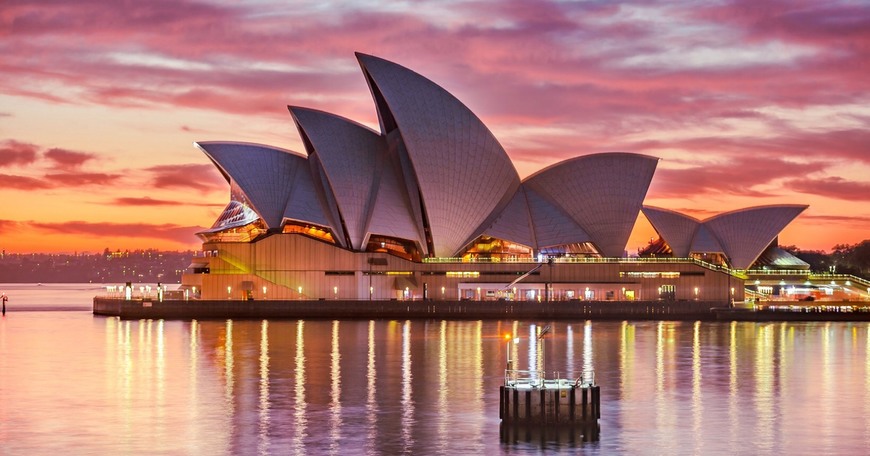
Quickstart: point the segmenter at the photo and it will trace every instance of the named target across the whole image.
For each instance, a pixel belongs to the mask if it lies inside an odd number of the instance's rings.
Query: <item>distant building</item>
[[[371,91],[380,122],[380,132],[327,112],[289,106],[306,150],[304,154],[263,145],[231,142],[196,142],[230,184],[230,202],[211,228],[198,234],[203,240],[203,255],[195,257],[182,286],[203,299],[301,299],[568,300],[743,299],[743,285],[722,266],[746,269],[774,244],[778,233],[807,206],[790,205],[747,209],[701,221],[671,211],[642,206],[659,159],[632,153],[604,153],[575,157],[546,168],[521,181],[505,150],[479,118],[447,91],[413,71],[375,56],[356,54]],[[626,258],[625,246],[641,208],[663,238],[643,258]]]

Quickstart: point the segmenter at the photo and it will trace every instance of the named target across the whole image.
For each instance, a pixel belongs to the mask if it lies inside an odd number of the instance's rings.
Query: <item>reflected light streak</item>
[[[483,349],[483,323],[479,319],[475,324],[473,337],[471,346],[473,350],[472,358],[473,362],[472,377],[471,383],[472,389],[473,407],[470,409],[481,416],[485,415],[485,404],[483,399],[485,395],[483,389],[484,382]],[[485,447],[481,445],[479,441],[469,442],[469,452],[473,454],[483,454]],[[483,435],[482,420],[472,420],[473,429],[470,429],[473,435]]]
[[[587,320],[584,326],[583,341],[583,371],[590,372],[594,372],[593,348],[592,339],[592,322]]]
[[[701,381],[702,379],[701,364],[700,331],[701,321],[695,321],[693,329],[692,373],[692,401],[693,423],[693,431],[696,437],[694,440],[695,444],[694,454],[700,454],[702,451],[702,442],[700,438],[702,434],[702,418],[703,410],[701,392]]]
[[[264,455],[269,453],[269,437],[268,433],[270,418],[269,395],[269,368],[270,358],[269,353],[268,320],[262,320],[261,324],[260,341],[259,372],[259,412],[258,435],[258,454]]]
[[[376,426],[378,409],[376,399],[376,365],[375,361],[376,357],[375,344],[375,320],[370,320],[368,324],[368,347],[366,371],[367,384],[366,413],[367,422],[366,453],[374,452],[377,437]]]
[[[437,428],[438,442],[438,450],[439,454],[444,454],[447,450],[449,439],[449,427],[448,423],[449,415],[449,410],[447,398],[449,393],[449,388],[447,366],[447,324],[446,320],[441,320],[439,330],[438,381],[438,424]]]
[[[540,370],[540,361],[538,357],[538,352],[537,325],[531,323],[529,326],[528,355],[528,370]],[[535,378],[534,374],[532,377]]]
[[[304,345],[304,321],[300,319],[297,323],[296,342],[295,365],[295,382],[294,427],[293,446],[295,454],[300,455],[306,455],[304,438],[306,437],[307,425],[306,407],[305,396],[305,383],[306,379]]]
[[[826,448],[830,448],[833,442],[830,440],[837,434],[836,423],[836,411],[832,409],[831,404],[835,401],[831,394],[840,379],[836,378],[834,373],[835,369],[835,365],[838,361],[835,351],[834,340],[834,333],[831,322],[825,323],[821,332],[822,340],[822,354],[820,402],[821,406],[820,433]]]
[[[865,337],[864,349],[865,355],[865,367],[864,381],[865,385],[864,392],[865,415],[864,425],[865,447],[870,447],[870,327],[864,325]]]
[[[331,400],[330,409],[330,440],[329,450],[330,454],[337,454],[339,449],[339,442],[341,438],[341,430],[342,424],[340,395],[341,397],[341,372],[340,363],[341,359],[339,339],[340,328],[340,324],[338,320],[333,320],[332,325],[331,352],[330,356],[331,360],[330,379],[331,377],[331,389],[330,396]]]
[[[774,338],[771,325],[758,326],[758,332],[756,339],[755,377],[756,381],[756,404],[758,439],[757,446],[768,453],[774,446],[772,431],[775,425],[774,421],[775,417],[773,411],[774,400],[773,383],[773,342]]]
[[[121,345],[124,347],[123,353],[124,385],[124,401],[128,409],[130,408],[131,390],[131,385],[133,373],[132,359],[131,332],[130,320],[124,321],[123,329],[123,333]],[[125,416],[129,418],[130,413],[125,413]]]
[[[738,399],[739,401],[738,390],[737,333],[737,321],[732,321],[729,327],[729,396],[728,409],[730,429],[730,440],[732,444],[738,442],[740,438],[738,434],[739,426]]]
[[[633,382],[633,368],[635,364],[635,352],[634,348],[635,338],[635,327],[623,321],[620,328],[620,347],[619,352],[620,370],[622,374],[620,380],[620,391],[622,395],[626,395],[631,388],[630,386]]]
[[[566,355],[567,359],[566,364],[566,369],[568,374],[568,378],[574,378],[578,377],[575,370],[574,353],[573,327],[569,324],[566,328]],[[584,348],[584,359],[585,357],[585,346]],[[585,342],[585,336],[584,338],[584,344]]]
[[[189,348],[189,379],[190,389],[191,405],[188,409],[188,421],[192,423],[199,423],[199,408],[196,404],[196,398],[198,398],[198,389],[199,381],[198,374],[199,360],[198,356],[199,352],[200,325],[197,320],[190,321]],[[194,441],[199,441],[199,426],[192,426],[193,430],[195,434],[191,440]]]
[[[224,348],[223,359],[224,357],[225,395],[225,402],[227,406],[228,417],[232,417],[234,405],[233,402],[234,376],[233,333],[233,320],[226,320],[225,325]]]
[[[156,389],[157,413],[159,428],[158,436],[165,436],[165,429],[164,429],[166,405],[165,401],[166,379],[165,377],[166,373],[165,347],[164,320],[160,318],[156,325]]]
[[[655,426],[659,429],[674,429],[678,427],[679,413],[675,410],[673,392],[665,390],[665,380],[667,375],[665,361],[666,353],[672,361],[673,354],[670,350],[674,347],[668,338],[673,329],[660,320],[656,327],[655,368],[655,390],[653,401],[655,405]],[[678,442],[674,441],[668,434],[662,433],[661,439],[664,445],[665,454],[673,454],[679,452]]]
[[[403,453],[409,454],[413,445],[413,420],[414,404],[412,398],[412,374],[411,370],[412,364],[410,347],[411,341],[411,335],[410,330],[411,322],[407,320],[403,324],[402,339],[402,394],[401,398],[402,410],[402,437]]]
[[[510,343],[510,348],[511,352],[510,359],[517,364],[512,369],[522,369],[519,366],[519,349],[518,345],[521,343]],[[519,323],[515,320],[512,324],[511,334],[511,338],[515,339],[519,339],[519,335],[518,333],[519,327]]]
[[[661,394],[664,388],[664,379],[665,375],[664,370],[664,322],[659,321],[657,325],[656,334],[656,385],[657,399],[661,399]]]
[[[121,346],[123,347],[121,364],[123,367],[123,393],[124,425],[126,433],[132,432],[132,395],[133,368],[132,353],[131,328],[131,322],[128,320],[123,322],[121,341]]]

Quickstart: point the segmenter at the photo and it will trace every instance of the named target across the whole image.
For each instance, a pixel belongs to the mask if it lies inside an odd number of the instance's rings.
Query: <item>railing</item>
[[[479,263],[488,264],[511,263],[545,263],[552,259],[554,264],[644,264],[655,263],[678,264],[694,264],[710,270],[722,272],[745,280],[747,271],[732,269],[693,258],[605,258],[583,257],[563,257],[538,259],[534,257],[504,259],[500,258],[488,258],[466,259],[459,257],[436,257],[423,259],[424,263],[450,264],[461,263]]]
[[[847,281],[859,284],[870,289],[870,281],[860,277],[849,274],[821,273],[816,273],[806,270],[747,270],[745,274],[752,276],[760,276],[799,275],[806,276],[808,280],[834,280]]]
[[[593,370],[584,370],[577,376],[570,375],[566,378],[562,378],[562,372],[553,372],[552,378],[547,378],[545,371],[539,370],[505,370],[505,386],[509,386],[519,388],[536,388],[540,389],[551,388],[563,388],[595,386],[595,376]]]

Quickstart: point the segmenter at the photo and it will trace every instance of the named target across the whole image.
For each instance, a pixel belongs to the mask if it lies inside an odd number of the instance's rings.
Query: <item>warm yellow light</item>
[[[511,335],[512,334],[508,333],[504,335],[506,340],[510,340],[511,339]]]

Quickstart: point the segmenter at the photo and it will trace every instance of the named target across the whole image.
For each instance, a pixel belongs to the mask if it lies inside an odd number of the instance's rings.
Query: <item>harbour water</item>
[[[807,323],[459,321],[257,320],[235,321],[128,321],[91,315],[90,302],[104,287],[89,285],[0,285],[10,297],[6,316],[0,322],[0,454],[473,454],[544,453],[566,450],[595,454],[861,454],[870,446],[870,323]],[[498,415],[498,386],[502,383],[508,347],[517,368],[539,368],[569,377],[592,369],[601,388],[602,416],[597,440],[537,432],[502,437]],[[551,325],[551,332],[538,341],[533,335],[539,325]],[[506,344],[505,333],[520,337],[518,343]]]

